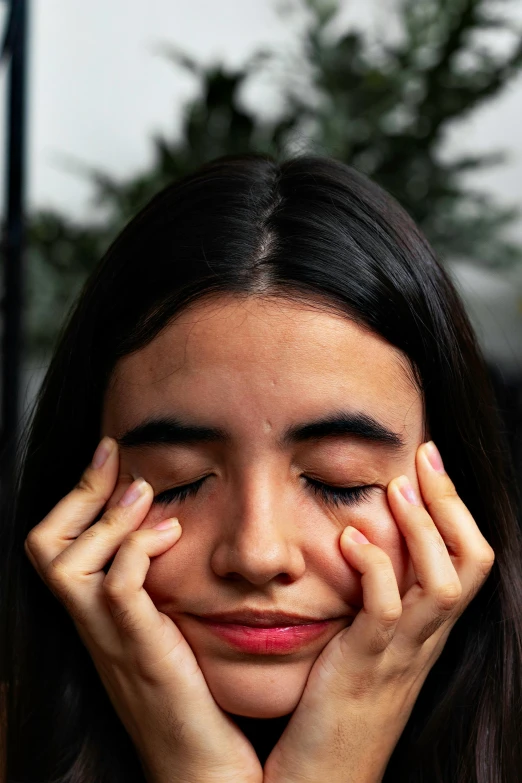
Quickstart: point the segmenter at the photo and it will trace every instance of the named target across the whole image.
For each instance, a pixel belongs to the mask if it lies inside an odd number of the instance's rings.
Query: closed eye
[[[328,503],[335,506],[342,504],[347,505],[354,505],[367,499],[372,492],[376,487],[373,485],[366,485],[355,487],[335,487],[304,476],[307,483],[314,492],[319,495]]]
[[[200,479],[192,483],[169,489],[155,496],[153,502],[154,505],[167,505],[177,500],[180,502],[184,500],[189,496],[197,493],[200,487],[207,477],[206,475]]]
[[[329,485],[314,479],[303,476],[307,484],[315,494],[320,496],[324,501],[332,505],[337,506],[341,504],[346,505],[354,505],[367,499],[373,490],[377,489],[377,485],[366,485],[354,487],[338,487]],[[167,505],[175,501],[182,502],[188,497],[196,494],[203,483],[208,476],[205,476],[200,479],[192,483],[169,489],[155,496],[153,502],[154,505]]]

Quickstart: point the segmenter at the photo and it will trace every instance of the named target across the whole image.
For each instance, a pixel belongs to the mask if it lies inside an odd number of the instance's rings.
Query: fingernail
[[[120,500],[119,499],[118,505],[124,507],[130,506],[131,504],[135,502],[144,494],[147,484],[146,480],[139,478],[129,486]]]
[[[352,527],[347,527],[344,532],[350,539],[356,543],[361,544],[370,544],[369,540],[360,532],[356,529]]]
[[[430,441],[425,444],[425,448],[428,459],[431,465],[437,472],[441,473],[445,473],[444,466],[439,452],[434,442]]]
[[[94,454],[91,465],[95,469],[99,469],[105,464],[114,446],[114,441],[108,437],[103,437],[98,446]]]
[[[160,530],[166,530],[178,527],[179,529],[180,525],[178,518],[172,518],[170,519],[164,520],[153,526],[153,529]]]
[[[406,476],[402,476],[397,479],[397,484],[400,491],[404,498],[411,504],[416,505],[421,505],[418,497],[408,478]]]

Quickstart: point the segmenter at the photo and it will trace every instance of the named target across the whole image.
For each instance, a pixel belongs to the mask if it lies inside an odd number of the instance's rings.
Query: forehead
[[[412,379],[405,355],[379,336],[362,328],[347,318],[316,307],[274,298],[221,296],[207,301],[199,301],[183,311],[147,346],[119,360],[113,372],[104,403],[104,421],[114,431],[134,424],[146,415],[164,413],[172,409],[184,412],[222,416],[231,411],[236,418],[256,414],[287,422],[301,413],[324,412],[326,406],[358,408],[382,417],[399,430],[405,426],[407,416],[419,417],[421,413],[421,396]]]

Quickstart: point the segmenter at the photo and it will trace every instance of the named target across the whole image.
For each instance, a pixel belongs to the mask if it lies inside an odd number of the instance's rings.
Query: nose
[[[284,502],[284,488],[273,478],[258,478],[235,487],[233,500],[227,504],[226,517],[220,526],[220,535],[211,555],[211,568],[221,578],[243,579],[257,586],[264,585],[275,579],[286,582],[296,581],[305,571],[305,563],[298,536],[299,521],[296,517],[297,511]]]

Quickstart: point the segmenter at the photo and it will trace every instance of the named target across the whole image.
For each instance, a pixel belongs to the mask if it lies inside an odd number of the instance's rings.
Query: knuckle
[[[402,615],[402,603],[398,605],[394,604],[382,609],[379,616],[379,621],[385,626],[391,626],[396,624],[400,619]]]
[[[119,601],[124,596],[128,595],[133,588],[129,580],[125,578],[125,573],[120,569],[116,571],[111,567],[105,577],[102,586],[104,591],[109,598],[114,601]],[[142,531],[134,531],[127,535],[121,544],[119,550],[124,552],[129,551],[132,557],[132,552],[141,554],[143,552],[142,541]]]
[[[417,644],[422,645],[442,627],[446,624],[447,618],[439,613],[436,613],[434,617],[429,620],[423,627],[417,637]]]
[[[127,587],[124,580],[114,578],[110,579],[107,575],[103,581],[102,587],[103,591],[109,600],[110,601],[116,604],[120,602],[123,596],[127,594]]]
[[[476,565],[476,572],[471,592],[473,596],[478,592],[485,582],[491,571],[494,563],[495,562],[494,557],[486,559],[483,555],[481,558],[477,558],[475,565]]]
[[[99,520],[102,525],[108,528],[112,528],[121,524],[123,514],[126,510],[120,506],[113,506],[113,507],[105,511]]]
[[[486,575],[489,573],[495,562],[495,552],[489,545],[488,548],[482,551],[480,555],[476,558],[479,569]]]
[[[120,546],[120,550],[124,552],[128,552],[130,557],[136,557],[137,554],[142,555],[144,550],[143,545],[144,533],[147,531],[137,530],[129,533],[123,540]]]
[[[139,630],[139,625],[133,613],[127,608],[122,608],[112,612],[112,616],[119,627],[125,632],[133,632]]]
[[[95,471],[89,467],[84,472],[75,486],[75,490],[80,492],[87,499],[91,502],[93,501],[100,502],[100,501],[107,502],[111,496],[112,488],[106,485],[101,476],[97,475]]]
[[[374,630],[373,634],[369,642],[369,652],[372,654],[378,654],[384,651],[391,643],[394,637],[396,624],[395,621],[391,627],[387,624],[382,624],[382,617],[381,621]]]
[[[52,561],[51,561],[45,571],[45,578],[47,582],[53,585],[53,587],[60,589],[62,585],[66,585],[70,580],[70,575],[59,558],[56,558]]]
[[[96,538],[100,535],[100,530],[94,522],[92,525],[83,532],[82,537],[86,540],[91,540]]]
[[[42,545],[43,545],[41,533],[36,529],[38,528],[33,528],[29,533],[26,538],[24,542],[24,549],[26,553],[31,555],[36,556],[42,551]]]
[[[453,610],[462,597],[462,592],[463,592],[461,584],[452,582],[438,588],[434,596],[435,603],[438,611],[445,612]]]
[[[386,572],[393,571],[393,566],[390,557],[382,549],[375,547],[374,552],[370,553],[373,555],[371,560],[373,567]]]
[[[146,534],[147,530],[134,530],[129,533],[125,538],[122,544],[123,545],[130,549],[139,548],[141,552],[142,549],[144,534]]]
[[[73,589],[72,581],[70,575],[60,561],[55,560],[50,563],[45,572],[44,576],[44,580],[53,593],[65,607],[69,614],[74,615],[76,602]]]
[[[76,489],[89,494],[93,494],[97,495],[99,491],[97,484],[91,471],[88,468],[82,475],[76,485]]]
[[[397,582],[392,562],[390,557],[383,552],[381,557],[376,557],[373,563],[374,569],[379,575],[379,580],[386,585],[387,588],[396,590]]]
[[[121,599],[121,597],[128,593],[128,587],[124,578],[119,574],[117,575],[112,573],[110,569],[108,573],[105,577],[102,584],[102,588],[104,592],[110,600],[117,601]]]
[[[426,499],[426,505],[428,509],[437,508],[440,506],[446,506],[451,503],[453,503],[459,497],[453,482],[448,478],[441,490],[435,495]]]

